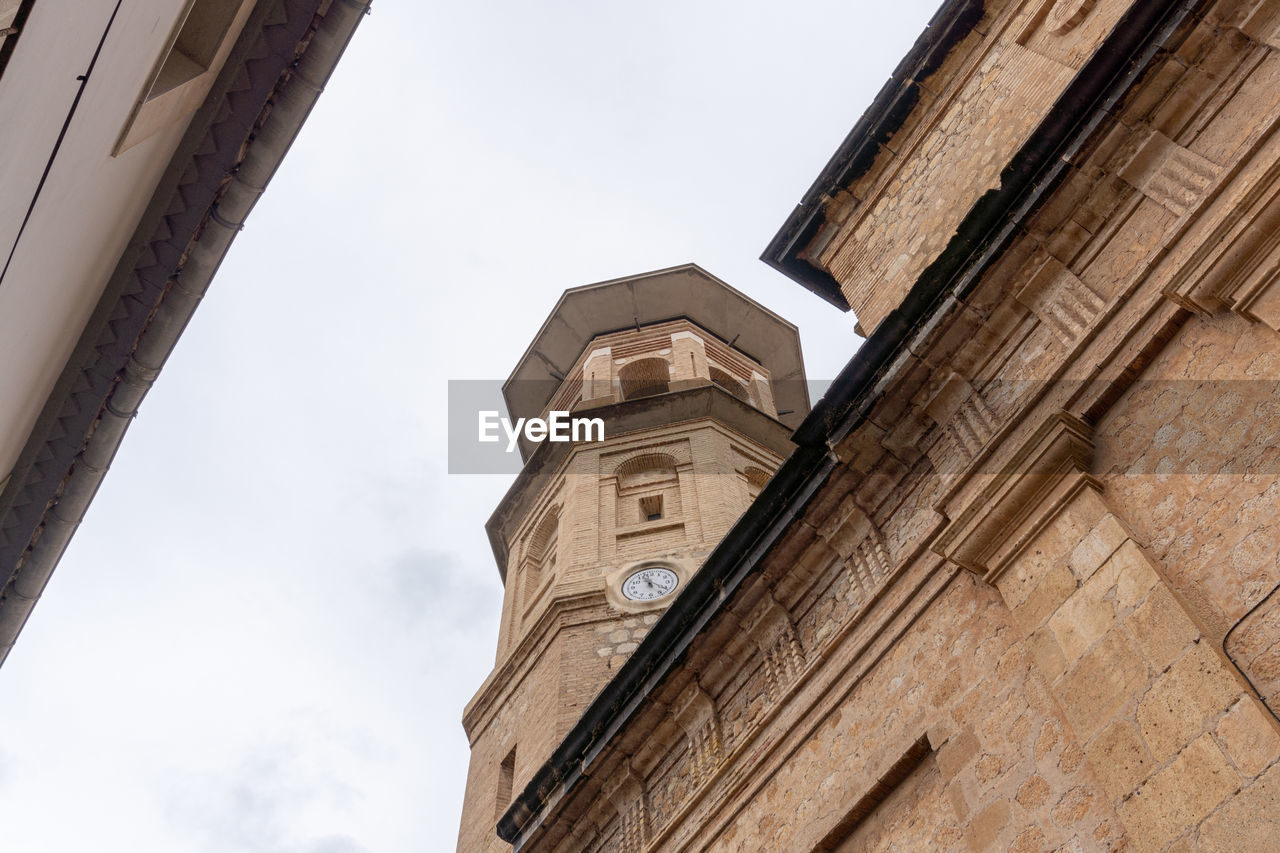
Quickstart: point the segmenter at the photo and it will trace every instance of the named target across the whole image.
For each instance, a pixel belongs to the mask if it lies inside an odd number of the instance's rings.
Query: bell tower
[[[495,823],[599,692],[792,450],[789,434],[809,410],[799,340],[795,327],[693,264],[568,290],[563,294],[502,389],[510,418],[548,418],[553,411],[598,420],[604,432],[583,430],[576,442],[520,441],[523,469],[486,525],[505,589],[495,668],[463,713],[471,752],[458,851],[511,850],[496,837]]]

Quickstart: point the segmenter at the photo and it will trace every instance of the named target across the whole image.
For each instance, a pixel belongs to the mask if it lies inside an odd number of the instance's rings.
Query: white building
[[[3,662],[97,489],[132,418],[257,199],[287,151],[368,6],[367,0],[0,0],[0,225],[0,585],[0,658]]]

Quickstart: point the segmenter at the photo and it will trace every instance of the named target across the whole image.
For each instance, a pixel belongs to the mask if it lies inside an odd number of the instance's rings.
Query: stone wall
[[[1268,707],[1280,685],[1280,572],[1276,541],[1280,285],[1280,2],[1207,2],[1177,30],[1125,96],[1070,156],[1066,176],[968,290],[909,333],[853,429],[835,448],[843,464],[603,752],[583,778],[548,810],[525,849],[640,851],[872,850],[912,844],[937,850],[1265,850],[1280,837],[1280,723]],[[1043,118],[1053,88],[1082,67],[1127,4],[1063,1],[997,4],[933,77],[936,97],[922,99],[889,150],[833,206],[818,247],[868,330],[894,306],[1035,123],[999,121],[1006,108]],[[942,167],[959,174],[948,190],[933,178]]]

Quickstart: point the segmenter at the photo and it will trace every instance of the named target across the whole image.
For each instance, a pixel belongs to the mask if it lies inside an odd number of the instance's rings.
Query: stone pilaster
[[[1157,566],[1146,554],[1088,469],[1092,443],[1086,424],[1062,413],[1048,420],[1017,456],[1013,473],[998,479],[940,534],[934,547],[952,560],[982,575],[1001,592],[1039,670],[1063,710],[1102,787],[1112,801],[1138,850],[1161,850],[1172,841],[1212,822],[1275,756],[1280,744],[1273,721],[1219,648],[1203,632]],[[1256,729],[1246,738],[1231,721],[1247,716]]]

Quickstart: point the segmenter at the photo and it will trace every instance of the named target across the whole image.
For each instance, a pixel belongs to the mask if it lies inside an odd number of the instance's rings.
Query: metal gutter
[[[1002,174],[1001,187],[986,194],[969,212],[941,256],[923,272],[900,307],[892,312],[856,353],[792,438],[801,446],[783,466],[621,668],[497,823],[498,836],[522,851],[538,833],[547,811],[571,792],[612,739],[634,717],[650,692],[683,660],[697,634],[713,620],[838,466],[832,448],[864,419],[880,391],[879,381],[911,337],[958,305],[1065,176],[1069,159],[1084,147],[1115,106],[1210,0],[1138,0],[1126,13]],[[882,126],[872,108],[858,123],[871,129]]]
[[[276,0],[259,6],[178,150],[42,415],[0,500],[0,570],[8,575],[0,600],[0,664],[5,659],[103,479],[130,423],[252,208],[291,145],[369,5],[351,0],[335,0],[323,11],[325,0]]]

